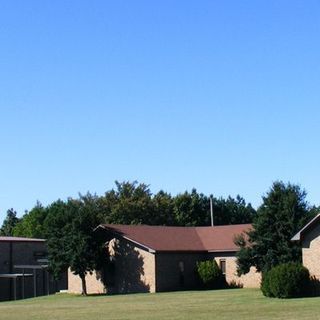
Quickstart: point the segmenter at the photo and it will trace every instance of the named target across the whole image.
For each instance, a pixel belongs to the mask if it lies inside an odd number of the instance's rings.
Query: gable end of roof
[[[291,238],[291,241],[299,241],[303,239],[303,235],[316,223],[320,220],[320,213],[319,213],[300,230]]]

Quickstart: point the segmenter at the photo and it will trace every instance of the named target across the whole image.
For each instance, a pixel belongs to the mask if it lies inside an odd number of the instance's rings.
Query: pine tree
[[[286,184],[282,182],[274,182],[269,192],[263,198],[263,203],[258,209],[253,224],[253,229],[247,233],[247,238],[242,236],[236,239],[236,243],[240,248],[238,255],[238,275],[249,272],[250,266],[255,266],[258,271],[266,271],[279,264],[288,262],[301,261],[301,248],[299,244],[291,241],[292,236],[314,215],[314,210],[310,209],[306,200],[306,192],[297,185],[290,184]]]

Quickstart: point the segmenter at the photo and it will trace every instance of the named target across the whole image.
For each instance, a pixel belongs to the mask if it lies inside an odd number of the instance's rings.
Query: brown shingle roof
[[[234,243],[234,237],[239,234],[243,233],[251,228],[251,224],[231,225],[208,227],[176,227],[158,226],[136,225],[118,225],[106,224],[98,226],[117,237],[122,237],[140,245],[150,250],[158,252],[161,251],[189,251],[198,252],[237,251],[238,247]]]

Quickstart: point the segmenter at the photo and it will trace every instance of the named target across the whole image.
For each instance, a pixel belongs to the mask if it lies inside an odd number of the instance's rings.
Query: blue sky
[[[274,180],[288,181],[299,184],[307,190],[309,203],[319,205],[320,155],[319,144],[320,88],[320,5],[319,1],[236,1],[171,1],[120,1],[51,1],[0,1],[0,223],[9,208],[13,207],[21,216],[25,209],[31,209],[37,200],[46,205],[57,199],[88,192],[102,194],[114,186],[114,180],[136,180],[149,184],[153,193],[163,189],[174,194],[196,187],[199,191],[217,196],[241,195],[255,206],[261,204],[261,197],[269,188]]]

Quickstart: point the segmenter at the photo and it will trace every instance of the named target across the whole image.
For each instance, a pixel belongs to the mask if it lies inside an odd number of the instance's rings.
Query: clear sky
[[[320,150],[319,146],[320,94],[320,1],[271,0],[251,1],[198,0],[124,1],[9,0],[0,3],[0,223],[9,208],[13,207],[21,216],[25,209],[31,209],[38,199],[46,205],[55,200],[87,192],[102,194],[113,187],[115,180],[136,180],[149,184],[153,193],[163,189],[173,194],[196,187],[198,191],[217,196],[241,195],[255,206],[261,204],[261,197],[276,179],[297,183],[307,190],[309,203],[320,205]]]

